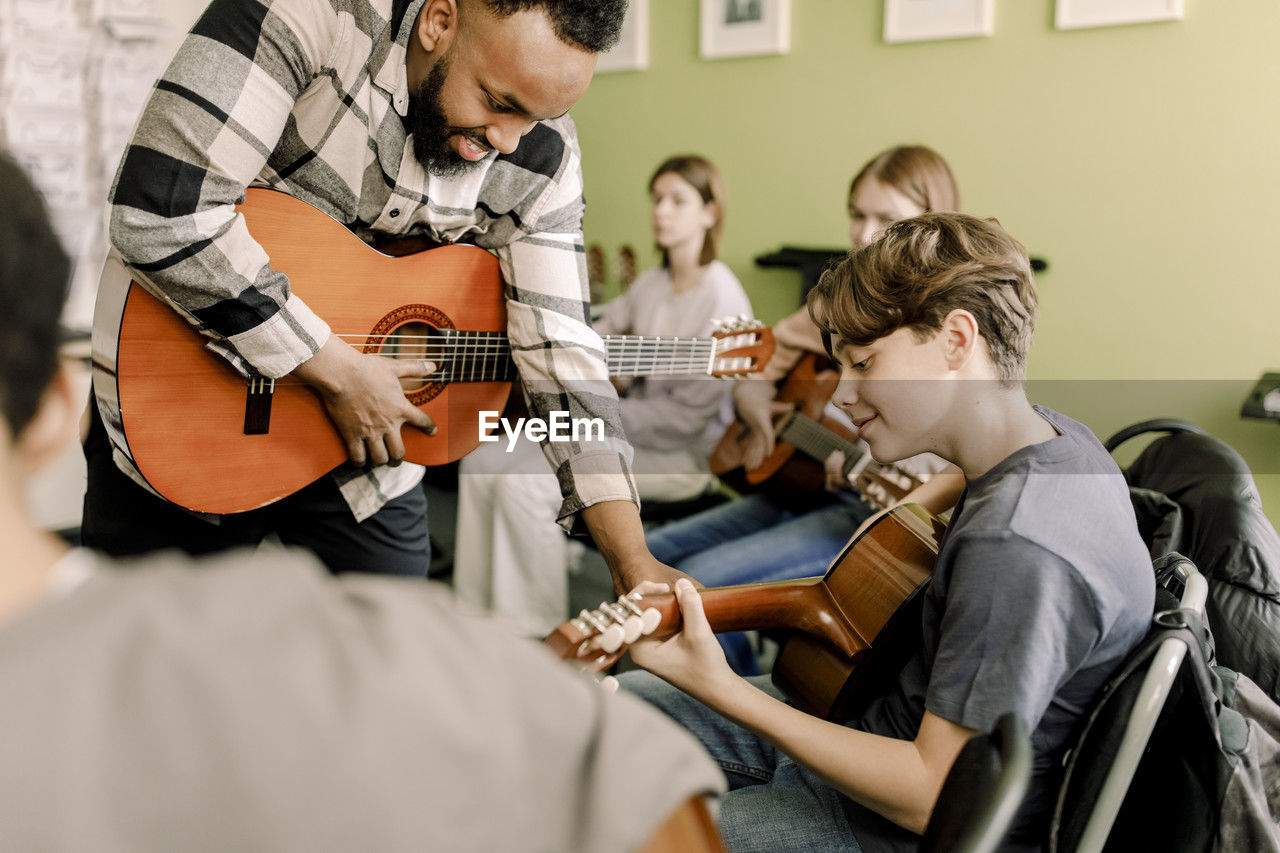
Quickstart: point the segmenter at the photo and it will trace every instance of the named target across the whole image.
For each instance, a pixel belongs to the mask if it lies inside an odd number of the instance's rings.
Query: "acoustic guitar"
[[[848,543],[824,576],[800,580],[738,585],[699,590],[708,621],[715,632],[771,629],[784,638],[772,671],[773,682],[800,708],[828,720],[842,723],[856,716],[865,701],[892,679],[916,644],[920,623],[919,592],[931,576],[945,524],[916,504],[895,506]],[[677,633],[681,626],[679,606],[673,593],[623,597],[564,623],[545,638],[544,644],[565,660],[578,660],[592,639],[608,654],[597,663],[607,667],[623,645],[642,633],[662,639]]]
[[[826,404],[836,390],[838,376],[824,357],[809,352],[802,358],[782,382],[777,399],[795,407],[775,420],[775,449],[757,468],[746,470],[744,460],[748,431],[741,421],[729,425],[709,459],[709,470],[739,492],[770,490],[790,496],[821,491],[825,485],[824,462],[837,449],[845,454],[843,472],[852,484],[872,506],[882,509],[891,505],[924,482],[925,478],[894,465],[878,463],[857,441],[856,435],[836,420],[822,414]]]
[[[407,426],[402,433],[408,461],[435,466],[456,460],[480,444],[480,411],[502,411],[516,373],[506,334],[505,302],[497,258],[476,246],[450,245],[405,253],[402,246],[371,248],[337,221],[307,203],[273,190],[250,188],[238,210],[276,269],[289,277],[292,289],[342,338],[365,353],[434,361],[438,370],[419,380],[406,380],[406,397],[434,419],[439,431],[433,437]],[[130,283],[119,328],[115,371],[100,365],[95,383],[114,383],[114,394],[99,395],[109,406],[118,399],[127,452],[146,481],[163,497],[190,510],[223,514],[255,509],[291,494],[345,461],[348,455],[318,393],[296,378],[242,377],[206,346],[207,340],[179,314],[135,282]],[[688,375],[734,376],[759,370],[773,352],[772,331],[755,322],[737,321],[708,338],[609,336],[603,339],[610,376]],[[422,238],[409,238],[413,249],[422,246]]]

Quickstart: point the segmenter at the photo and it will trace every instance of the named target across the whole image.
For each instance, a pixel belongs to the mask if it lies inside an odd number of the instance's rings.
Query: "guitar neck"
[[[610,376],[636,377],[662,375],[701,375],[711,373],[716,353],[716,340],[712,338],[688,338],[620,335],[610,335],[603,338],[605,345]]]
[[[809,634],[849,656],[865,645],[837,607],[822,577],[802,580],[738,585],[699,590],[707,618],[716,633],[766,629],[787,629]],[[678,604],[673,594],[645,595],[639,603],[641,607],[657,609],[662,618],[653,635],[660,638],[678,633],[682,624]]]
[[[639,377],[665,375],[708,375],[717,357],[716,339],[618,335],[604,337],[609,376],[614,377]],[[517,377],[507,336],[503,333],[442,330],[442,345],[430,345],[430,355],[437,363],[436,381],[461,382],[511,381]],[[731,370],[733,359],[722,359],[721,370]],[[750,358],[743,358],[742,372],[746,372]]]
[[[781,629],[789,635],[774,666],[775,681],[801,708],[830,720],[849,719],[847,685],[866,655],[874,652],[871,644],[932,572],[943,524],[913,504],[892,509],[850,540],[823,577],[699,590],[705,614],[715,632],[755,629]],[[582,612],[550,633],[543,642],[554,654],[598,671],[615,661],[624,643],[633,641],[641,633],[664,639],[681,629],[681,614],[674,594],[664,593],[603,603],[598,610]],[[636,633],[627,639],[628,622]]]
[[[844,472],[847,475],[859,465],[866,454],[857,445],[824,426],[818,421],[799,412],[794,412],[778,432],[777,438],[788,443],[811,458],[820,462],[825,462],[832,452],[839,451],[845,454]]]

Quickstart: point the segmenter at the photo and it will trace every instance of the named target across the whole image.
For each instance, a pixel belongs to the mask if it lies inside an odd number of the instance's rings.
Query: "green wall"
[[[998,219],[1051,267],[1038,278],[1043,309],[1030,362],[1033,398],[1077,416],[1102,436],[1139,419],[1167,415],[1190,418],[1233,444],[1253,467],[1272,521],[1280,521],[1280,424],[1241,420],[1239,404],[1262,370],[1280,370],[1280,277],[1274,250],[1280,209],[1280,5],[1273,0],[1187,0],[1186,18],[1176,22],[1068,31],[1054,31],[1052,0],[998,0],[994,37],[887,46],[880,39],[884,4],[878,0],[793,0],[790,55],[709,61],[698,59],[698,4],[692,0],[650,0],[650,69],[599,75],[573,113],[581,133],[588,199],[587,238],[614,253],[625,242],[638,248],[643,266],[652,264],[645,183],[652,168],[669,154],[693,150],[711,157],[725,173],[730,195],[723,259],[739,274],[760,317],[773,322],[798,304],[799,275],[754,267],[755,255],[784,245],[845,246],[845,192],[852,173],[875,152],[896,143],[925,142],[945,155],[956,173],[966,211]]]

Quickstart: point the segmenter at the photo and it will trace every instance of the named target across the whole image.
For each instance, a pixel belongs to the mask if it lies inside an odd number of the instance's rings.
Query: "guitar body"
[[[822,463],[799,453],[794,445],[782,440],[776,441],[774,451],[755,469],[745,470],[743,460],[747,430],[741,422],[735,421],[729,426],[712,453],[709,463],[711,473],[721,478],[738,491],[756,491],[763,485],[787,494],[808,493],[823,490],[825,478]],[[832,369],[825,357],[811,353],[805,355],[788,374],[779,390],[777,398],[780,402],[794,404],[796,412],[837,428],[838,432],[852,440],[852,434],[839,424],[822,416],[826,404],[837,388],[838,372]],[[775,425],[775,436],[792,415],[788,414],[781,417]]]
[[[787,632],[771,673],[776,686],[810,713],[828,720],[842,722],[856,717],[860,708],[900,671],[906,657],[918,646],[920,626],[920,595],[932,574],[944,526],[935,516],[926,518],[905,506],[896,509],[871,528],[863,536],[850,541],[825,574],[823,583],[851,626],[855,627],[862,644],[851,654],[807,633]]]
[[[144,478],[161,496],[192,510],[221,514],[253,509],[293,493],[345,461],[348,455],[316,391],[287,377],[276,382],[270,402],[269,429],[260,434],[245,434],[247,384],[223,359],[205,348],[206,340],[184,318],[135,283],[131,284],[121,323],[117,364],[117,388],[128,451]],[[339,334],[359,349],[378,352],[382,338],[360,339],[367,334],[386,335],[407,323],[481,331],[505,332],[505,308],[497,259],[477,246],[446,246],[402,257],[391,257],[372,250],[337,221],[289,195],[251,187],[241,208],[253,236],[264,248],[274,268],[289,276],[294,291]],[[479,411],[503,409],[510,382],[426,383],[407,394],[435,421],[440,432],[432,438],[409,426],[402,431],[408,460],[432,466],[458,459],[479,444]]]

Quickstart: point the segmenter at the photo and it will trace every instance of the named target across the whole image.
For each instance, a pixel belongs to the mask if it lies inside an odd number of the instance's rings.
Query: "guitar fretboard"
[[[610,376],[649,376],[663,374],[703,374],[711,372],[717,340],[710,338],[692,338],[633,336],[603,336]],[[750,359],[741,359],[745,363]]]
[[[453,382],[513,381],[517,375],[507,335],[501,332],[479,332],[443,329],[417,352],[408,347],[403,355],[428,359],[437,363],[434,381]],[[711,373],[716,357],[717,339],[637,336],[604,336],[609,376],[699,375]],[[749,366],[750,358],[726,358],[717,367],[722,371],[744,370]]]
[[[812,418],[796,411],[779,432],[778,438],[792,445],[802,452],[814,459],[821,462],[826,460],[832,452],[839,450],[845,454],[844,470],[847,475],[862,459],[863,453],[856,444],[847,440]]]
[[[845,453],[844,474],[851,479],[856,478],[855,485],[867,501],[876,507],[887,507],[928,479],[928,475],[912,474],[892,464],[882,464],[875,461],[868,453],[814,419],[796,411],[779,431],[778,437],[813,459],[823,463],[835,450]]]

